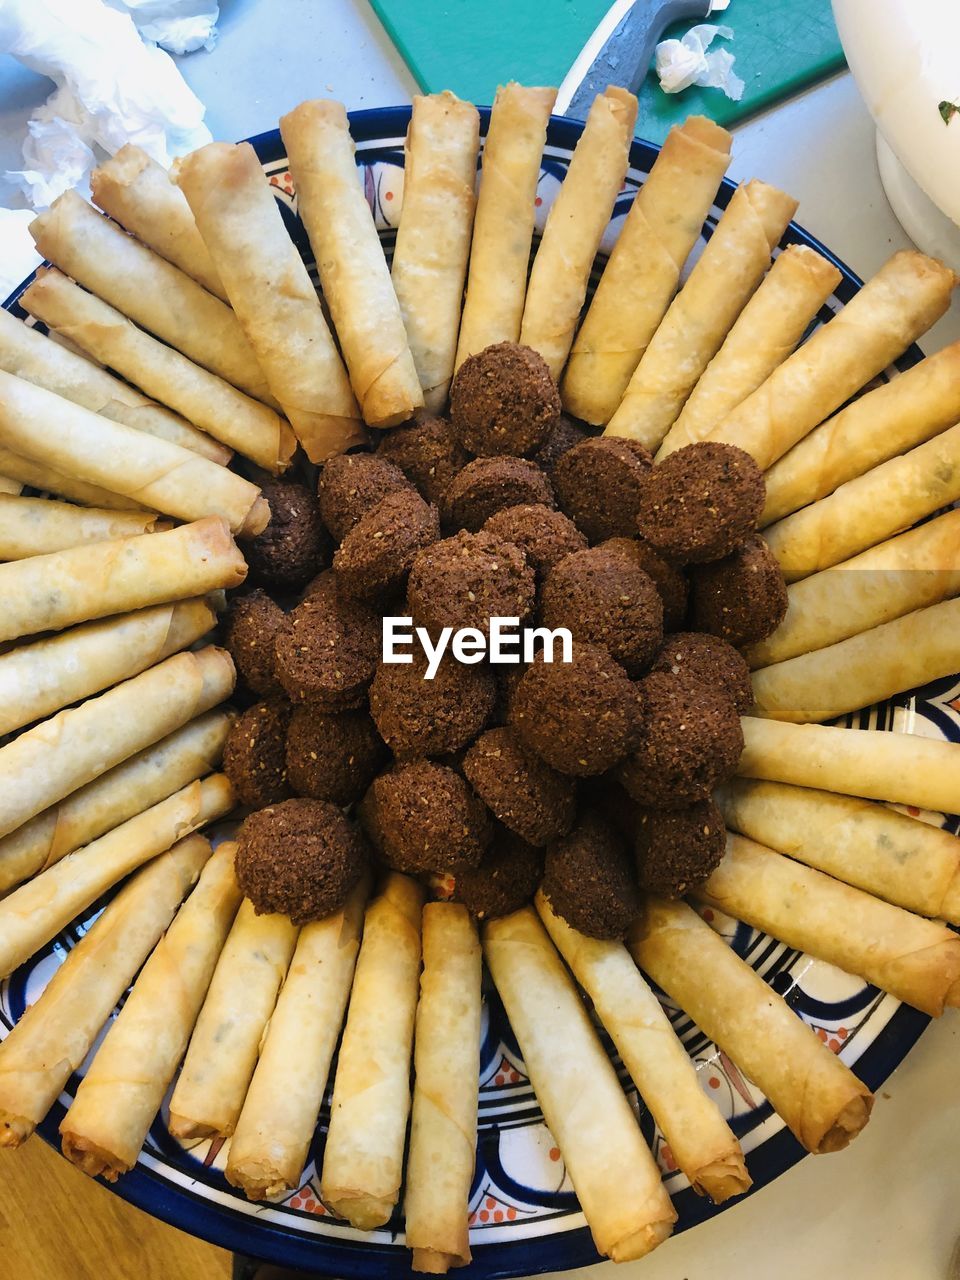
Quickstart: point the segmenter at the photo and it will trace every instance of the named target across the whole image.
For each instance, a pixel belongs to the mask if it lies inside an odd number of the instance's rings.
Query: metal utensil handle
[[[572,97],[566,112],[568,116],[585,119],[595,96],[611,84],[621,86],[634,92],[638,91],[649,66],[657,41],[664,30],[671,22],[684,18],[705,18],[710,12],[710,0],[636,0],[603,46]]]

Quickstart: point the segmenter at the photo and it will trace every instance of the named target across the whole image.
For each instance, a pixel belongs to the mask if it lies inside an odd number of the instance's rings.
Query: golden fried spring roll
[[[411,351],[429,413],[440,413],[445,408],[454,366],[464,285],[474,217],[480,118],[475,107],[446,90],[437,95],[414,95],[411,120],[406,138],[403,201],[391,273]]]
[[[605,433],[637,440],[652,450],[657,448],[677,418],[695,384],[720,347],[735,320],[756,289],[770,263],[770,256],[797,207],[797,202],[776,188],[754,179],[737,189],[693,270],[649,342]]]
[[[85,1059],[101,1027],[158,940],[211,854],[208,840],[192,835],[153,861],[130,880],[68,956],[36,1002],[27,1011],[0,1046],[0,1147],[16,1147],[29,1137],[56,1100],[72,1074]],[[169,1006],[163,1005],[164,1015],[169,1018]]]
[[[193,644],[213,627],[217,616],[207,601],[201,598],[154,606],[106,620],[87,624],[0,655],[0,734],[7,734],[141,672]]]
[[[678,1165],[696,1192],[718,1203],[745,1192],[751,1184],[740,1145],[716,1106],[702,1089],[695,1067],[662,1008],[621,942],[599,940],[578,932],[558,916],[540,890],[534,903],[545,928],[580,986],[585,990],[640,1094],[662,1132]]]
[[[274,410],[141,329],[108,303],[79,287],[58,270],[43,267],[19,300],[25,309],[48,325],[53,336],[70,339],[90,357],[108,366],[156,400],[175,410],[208,434],[274,474],[285,470],[295,449],[297,441],[288,423]]]
[[[770,375],[768,379],[711,431],[708,439],[733,443],[750,453],[764,471],[888,365],[946,312],[956,280],[953,271],[913,249],[897,252],[848,304]]]
[[[230,811],[235,801],[232,788],[225,774],[215,774],[192,783],[83,848],[72,853],[0,900],[0,976],[7,976],[47,942],[74,917],[135,868],[172,846],[177,840]]]
[[[319,462],[365,439],[350,384],[308,272],[284,225],[277,202],[253,148],[248,144],[211,143],[179,161],[176,177],[229,293],[230,300],[275,396],[312,461]]]
[[[777,663],[753,672],[754,715],[800,723],[831,719],[956,672],[960,664],[960,600],[952,599],[921,609],[824,648]]]
[[[0,894],[54,864],[73,851],[90,842],[216,768],[221,761],[224,744],[233,716],[219,709],[204,714],[155,744],[111,769],[0,840]]]
[[[82,356],[74,353],[5,311],[0,311],[0,369],[33,383],[106,417],[176,444],[222,464],[229,462],[232,453],[180,416],[164,408]]]
[[[611,418],[640,359],[674,296],[684,264],[696,242],[730,158],[731,134],[705,117],[693,116],[670,130],[650,173],[634,199],[573,344],[560,389],[566,411],[594,425],[604,425]]]
[[[101,1176],[110,1181],[132,1168],[186,1046],[241,898],[234,872],[235,844],[222,843],[204,867],[198,883],[146,963],[81,1082],[74,1101],[60,1125],[64,1155],[90,1176]]]
[[[904,804],[943,813],[960,813],[960,745],[912,734],[850,729],[812,724],[801,725],[752,717],[741,717],[745,746],[737,769],[740,776],[783,782],[856,796]]]
[[[524,306],[520,342],[540,352],[555,379],[559,380],[570,350],[587,291],[589,275],[625,176],[638,107],[636,96],[612,85],[594,99],[587,121],[548,217],[532,268]]]
[[[360,1230],[371,1230],[386,1223],[399,1198],[402,1176],[404,1142],[410,1105],[410,1066],[421,957],[421,916],[424,894],[422,887],[407,876],[389,872],[378,896],[367,907],[348,1014],[339,1054],[321,1177],[321,1195],[327,1206]]]
[[[726,853],[707,881],[692,892],[694,897],[783,941],[787,945],[824,960],[875,985],[931,1016],[941,1016],[946,1003],[955,1003],[954,987],[960,984],[960,937],[945,925],[915,915],[739,835],[728,835]]]
[[[110,420],[0,370],[0,443],[57,470],[122,494],[136,503],[184,520],[196,520],[209,515],[223,515],[233,531],[254,535],[262,530],[269,519],[269,508],[258,487],[225,467],[174,444]]]
[[[0,835],[4,835],[97,776],[224,700],[233,690],[235,679],[234,665],[227,651],[210,646],[198,652],[178,654],[75,708],[62,711],[0,747]]]
[[[784,1000],[684,902],[649,898],[644,918],[635,926],[627,943],[637,962],[661,988],[676,1001],[704,1033],[717,1044],[760,1089],[800,1143],[813,1154],[843,1150],[867,1123],[874,1099],[870,1092]]]
[[[20,494],[23,487],[22,483],[9,477],[0,475],[0,494],[11,495],[15,496]]]
[[[233,1133],[256,1063],[262,1040],[294,951],[299,931],[284,914],[257,914],[248,898],[243,900],[219,958],[170,1101],[169,1130],[178,1139],[213,1135],[228,1136]]]
[[[349,995],[363,926],[363,914],[370,881],[364,878],[351,894],[342,911],[302,927],[288,971],[269,1022],[262,1048],[231,1141],[225,1176],[231,1184],[242,1188],[250,1200],[262,1200],[297,1189],[305,1166]]]
[[[775,258],[772,267],[737,319],[715,357],[710,361],[664,440],[657,455],[658,461],[686,444],[701,440],[733,409],[751,394],[794,351],[807,329],[842,277],[838,268],[807,246],[791,245]]]
[[[792,584],[788,589],[788,610],[782,623],[770,637],[750,647],[746,654],[752,668],[762,667],[820,649],[921,608],[960,594],[960,511],[954,510],[878,545],[850,559]]]
[[[766,500],[760,523],[765,526],[830,493],[844,483],[927,440],[960,420],[960,341],[920,361],[904,373],[866,392],[812,431],[781,458],[765,473]]]
[[[874,545],[960,498],[960,424],[905,454],[892,459],[841,486],[835,492],[769,526],[763,535],[781,566],[788,583],[833,566]]]
[[[670,1235],[676,1215],[655,1162],[621,1086],[564,965],[532,908],[526,908],[484,925],[483,952],[517,1040],[545,1120],[560,1151],[599,1253],[619,1262],[643,1257]]]
[[[0,492],[0,561],[23,559],[88,544],[148,533],[165,524],[154,513],[83,508],[54,500],[22,497]]]
[[[728,828],[898,906],[930,917],[944,916],[950,892],[960,873],[960,838],[879,803],[785,784],[739,778],[728,781],[715,795]],[[952,923],[960,923],[953,915],[944,917]]]
[[[110,158],[92,171],[90,181],[92,198],[95,204],[144,244],[189,275],[211,293],[228,303],[228,296],[208,251],[197,228],[189,206],[166,169],[135,144],[127,143]]]
[[[0,623],[0,641],[70,626],[74,623],[187,596],[196,596],[224,587],[239,585],[246,575],[246,565],[223,520],[213,517],[158,533],[143,534],[84,545],[0,565],[0,591],[6,603]]]
[[[556,97],[556,88],[526,87],[513,82],[497,88],[483,150],[480,183],[471,247],[466,293],[461,321],[455,363],[457,369],[467,357],[501,341],[519,340],[535,219],[535,201],[548,122]]]
[[[313,249],[321,284],[364,421],[374,427],[389,427],[409,419],[425,402],[389,270],[355,162],[355,150],[343,104],[329,100],[306,101],[281,118],[280,127],[298,200],[298,209]]]
[[[0,464],[7,475],[14,477],[18,492],[26,485],[42,491],[49,491],[84,505],[104,509],[127,511],[142,508],[127,497],[63,474],[31,458],[16,454],[0,445]]]
[[[176,267],[134,239],[86,203],[73,191],[67,191],[31,223],[29,228],[40,253],[69,276],[140,325],[192,359],[258,399],[272,403],[263,373],[234,313],[225,304]]]
[[[423,910],[423,970],[416,1020],[414,1063],[415,1079],[404,1207],[406,1244],[413,1252],[413,1269],[437,1275],[470,1262],[468,1203],[476,1159],[481,1013],[481,951],[476,925],[464,905],[447,902],[431,902]]]

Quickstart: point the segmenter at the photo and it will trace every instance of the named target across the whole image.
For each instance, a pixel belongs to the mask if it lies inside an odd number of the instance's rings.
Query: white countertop
[[[627,1280],[806,1280],[817,1271],[873,1280],[944,1280],[960,1225],[960,1204],[956,1192],[956,1144],[960,1129],[960,1017],[953,1011],[931,1028],[879,1095],[871,1123],[846,1153],[807,1159],[768,1187],[711,1222],[671,1240],[648,1259],[616,1271]],[[218,46],[212,54],[198,53],[179,60],[186,80],[207,106],[207,121],[216,138],[234,140],[275,127],[279,115],[304,98],[328,95],[342,99],[350,109],[406,103],[417,86],[363,0],[224,0]],[[731,177],[761,177],[783,187],[800,199],[799,221],[864,278],[874,273],[891,253],[909,243],[888,207],[877,176],[872,125],[849,75],[841,75],[736,129]],[[0,171],[20,166],[19,147],[30,112],[48,95],[50,83],[0,58]],[[929,352],[960,337],[960,306],[957,302],[922,344]],[[580,1271],[583,1278],[614,1275],[612,1263]],[[21,204],[11,188],[0,187],[0,204]]]

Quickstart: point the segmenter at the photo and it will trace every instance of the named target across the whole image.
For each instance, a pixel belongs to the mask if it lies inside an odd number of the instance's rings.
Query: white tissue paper
[[[219,16],[219,5],[211,0],[106,0],[111,7],[130,15],[144,39],[152,41],[171,53],[180,55],[201,49],[212,50],[217,40],[216,26]]]
[[[695,84],[702,87],[720,88],[730,99],[739,100],[744,92],[744,81],[733,72],[734,56],[724,49],[708,52],[715,38],[732,39],[734,33],[729,27],[707,24],[692,27],[681,39],[668,39],[657,45],[655,65],[661,88],[666,93],[677,93]]]
[[[96,161],[95,146],[112,155],[126,142],[134,142],[167,167],[173,158],[211,141],[210,131],[203,125],[204,107],[188,87],[170,56],[154,44],[145,44],[131,18],[99,0],[2,0],[0,7],[0,52],[10,52],[29,68],[50,77],[58,88],[30,119],[23,149],[25,170],[7,174],[35,207],[44,208],[66,189],[83,185]]]

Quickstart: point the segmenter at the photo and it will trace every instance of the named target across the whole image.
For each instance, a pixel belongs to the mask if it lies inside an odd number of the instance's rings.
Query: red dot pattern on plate
[[[561,1154],[559,1148],[555,1147],[552,1147],[549,1152],[549,1156],[550,1160],[555,1162],[559,1161]]]
[[[538,196],[535,199],[535,207],[541,207],[543,202],[542,197]]]
[[[709,1077],[707,1082],[710,1088],[715,1089],[719,1088],[720,1084],[719,1078],[715,1076]]]
[[[324,1215],[328,1212],[325,1207],[313,1194],[309,1184],[301,1188],[288,1203],[291,1208],[319,1215]]]

